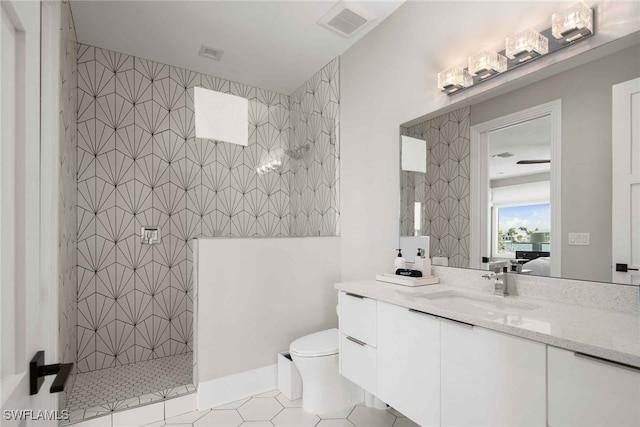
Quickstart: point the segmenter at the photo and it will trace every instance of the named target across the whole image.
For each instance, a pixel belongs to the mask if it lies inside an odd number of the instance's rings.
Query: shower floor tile
[[[195,388],[192,377],[193,371],[193,356],[191,352],[183,355],[172,356],[90,372],[77,374],[74,385],[67,403],[67,409],[70,413],[70,419],[60,425],[73,423],[123,409],[130,408],[194,392]]]

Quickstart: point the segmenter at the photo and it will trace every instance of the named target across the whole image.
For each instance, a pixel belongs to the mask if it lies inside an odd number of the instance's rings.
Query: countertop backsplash
[[[609,283],[525,275],[517,274],[508,274],[508,290],[510,294],[601,309],[605,309],[623,313],[640,314],[640,286],[613,284]],[[494,286],[493,281],[482,278],[486,271],[437,266],[432,266],[432,273],[440,278],[440,283],[450,285],[486,291],[493,291]]]

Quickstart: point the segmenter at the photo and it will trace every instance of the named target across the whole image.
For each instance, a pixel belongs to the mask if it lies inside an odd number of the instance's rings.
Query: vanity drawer
[[[352,294],[340,292],[339,298],[340,314],[339,321],[341,333],[352,337],[367,344],[372,347],[376,347],[377,335],[376,320],[377,304],[376,300]]]
[[[340,343],[340,373],[347,378],[367,391],[373,394],[377,394],[377,354],[376,349],[357,340],[352,337],[341,334]]]
[[[623,366],[563,349],[547,346],[548,382],[548,418],[550,426],[640,426],[640,369]]]

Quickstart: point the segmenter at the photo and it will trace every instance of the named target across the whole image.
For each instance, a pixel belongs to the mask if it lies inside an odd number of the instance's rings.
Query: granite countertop
[[[553,346],[602,358],[640,368],[640,315],[620,313],[608,310],[587,307],[522,296],[508,296],[503,300],[489,292],[448,285],[435,285],[415,287],[408,287],[370,280],[334,284],[336,289],[424,312],[547,344]],[[424,296],[440,292],[455,298],[431,299]],[[466,301],[455,297],[461,294],[473,295],[478,300]],[[499,307],[504,302],[510,306]]]

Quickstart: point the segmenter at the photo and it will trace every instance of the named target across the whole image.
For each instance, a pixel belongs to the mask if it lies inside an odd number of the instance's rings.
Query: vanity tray
[[[384,273],[386,274],[377,274],[375,280],[410,287],[421,286],[437,284],[439,283],[439,278],[435,276],[409,277],[401,276],[394,274]]]

